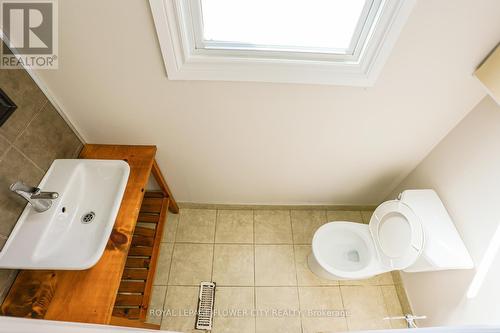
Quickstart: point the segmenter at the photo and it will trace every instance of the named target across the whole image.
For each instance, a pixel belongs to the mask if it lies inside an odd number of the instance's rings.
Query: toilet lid
[[[372,215],[369,225],[370,232],[374,241],[375,247],[379,255],[380,260],[383,265],[391,270],[407,268],[415,262],[421,254],[424,244],[424,235],[422,225],[419,219],[409,206],[398,200],[391,200],[379,205]]]

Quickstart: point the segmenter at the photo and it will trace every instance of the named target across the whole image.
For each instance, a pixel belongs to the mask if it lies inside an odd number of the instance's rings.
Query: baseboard
[[[292,205],[294,204],[286,205],[279,204],[275,205],[271,204],[267,205],[257,204],[228,204],[206,203],[178,202],[179,208],[204,209],[247,209],[260,210],[275,209],[298,210],[314,209],[319,210],[334,210],[353,211],[351,210],[360,211],[373,211],[378,206],[370,205],[299,205]]]

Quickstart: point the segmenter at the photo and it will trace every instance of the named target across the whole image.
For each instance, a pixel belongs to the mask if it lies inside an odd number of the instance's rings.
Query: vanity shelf
[[[113,317],[118,317],[142,321],[146,319],[147,313],[159,250],[163,229],[166,221],[166,217],[169,200],[162,192],[146,192],[139,214],[138,223],[134,231],[131,247],[129,251],[117,296],[114,306]]]
[[[159,329],[158,325],[144,323],[152,287],[161,239],[168,212],[178,213],[178,207],[166,182],[155,160],[156,146],[148,146],[96,145],[87,143],[80,154],[80,158],[93,159],[113,159],[126,161],[130,167],[130,174],[117,217],[105,250],[98,263],[90,269],[78,271],[46,270],[24,270],[20,271],[1,307],[0,315],[63,321],[103,324]],[[157,192],[145,192],[150,175],[154,176],[161,190]],[[133,297],[134,303],[129,303]]]

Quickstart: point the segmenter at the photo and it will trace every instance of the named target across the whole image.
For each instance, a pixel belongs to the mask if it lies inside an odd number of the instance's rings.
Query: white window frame
[[[376,14],[368,17],[370,29],[365,28],[369,25],[363,24],[356,29],[361,38],[353,38],[354,42],[361,41],[356,45],[351,45],[349,51],[344,54],[329,52],[310,53],[305,50],[270,50],[265,46],[260,49],[249,49],[242,45],[231,43],[221,48],[220,42],[212,43],[202,40],[201,9],[200,0],[149,0],[154,20],[167,75],[170,80],[196,80],[241,81],[319,84],[328,84],[366,87],[373,86],[398,37],[401,30],[415,4],[415,0],[374,0],[374,5],[379,7]]]

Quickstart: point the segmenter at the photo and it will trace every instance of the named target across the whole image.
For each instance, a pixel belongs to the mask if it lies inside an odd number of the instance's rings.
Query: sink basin
[[[59,197],[53,200],[51,207],[47,211],[37,212],[28,204],[20,216],[0,255],[0,268],[79,270],[87,269],[96,264],[102,255],[112,230],[127,183],[130,167],[125,161],[117,160],[61,159],[53,162],[38,187],[44,191],[59,192]]]

